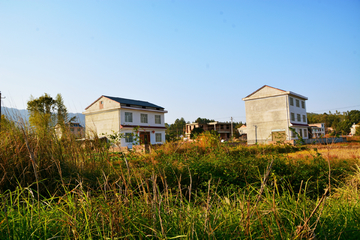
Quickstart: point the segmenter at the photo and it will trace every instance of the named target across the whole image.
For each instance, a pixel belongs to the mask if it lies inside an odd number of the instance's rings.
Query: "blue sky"
[[[243,98],[264,85],[268,85],[307,96],[307,111],[320,113],[337,110],[344,111],[360,108],[360,1],[315,1],[311,0],[293,1],[288,0],[244,1],[106,1],[20,1],[0,0],[0,90],[5,97],[3,106],[24,109],[31,95],[38,97],[45,93],[55,97],[57,93],[61,93],[70,112],[81,112],[101,95],[106,95],[148,101],[164,107],[170,112],[166,116],[166,122],[171,123],[177,118],[184,117],[186,121],[194,121],[198,116],[228,122],[232,116],[235,121],[246,121]]]

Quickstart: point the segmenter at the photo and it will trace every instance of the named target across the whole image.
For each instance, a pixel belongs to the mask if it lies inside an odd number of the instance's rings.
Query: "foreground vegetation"
[[[0,239],[143,239],[147,238],[162,239],[357,239],[360,234],[360,218],[359,189],[360,185],[359,150],[345,154],[349,150],[327,153],[320,150],[284,145],[271,146],[231,147],[219,142],[217,137],[206,133],[200,136],[192,143],[170,143],[143,154],[135,153],[124,154],[110,152],[107,146],[98,141],[78,142],[66,131],[60,141],[50,130],[39,134],[33,129],[8,121],[2,127],[0,142],[0,197],[1,201],[0,224]]]

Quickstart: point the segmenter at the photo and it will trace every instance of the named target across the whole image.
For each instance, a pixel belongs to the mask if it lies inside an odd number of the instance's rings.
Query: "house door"
[[[150,132],[140,132],[140,144],[150,144]]]

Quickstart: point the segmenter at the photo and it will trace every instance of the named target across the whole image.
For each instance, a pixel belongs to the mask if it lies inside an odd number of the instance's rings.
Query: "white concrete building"
[[[325,123],[312,123],[314,124],[309,124],[310,128],[311,128],[312,138],[316,138],[325,137]]]
[[[354,136],[356,132],[356,130],[359,126],[360,128],[360,125],[354,123],[351,127],[350,130],[350,136]]]
[[[298,139],[297,134],[291,131],[290,128],[295,130],[303,139],[308,139],[308,129],[306,109],[306,104],[305,102],[308,98],[296,93],[279,89],[264,85],[264,86],[244,98],[246,111],[247,138],[248,144],[263,143],[278,141],[282,141]]]
[[[239,129],[238,127],[238,131],[240,135],[248,134],[247,133],[247,129],[246,125],[242,125]]]
[[[138,136],[140,144],[161,144],[165,142],[165,118],[164,114],[168,112],[162,107],[145,101],[134,100],[115,97],[105,96],[103,95],[85,109],[83,113],[85,116],[85,126],[87,135],[91,137],[94,133],[100,136],[112,134],[114,132],[118,133],[119,132],[124,134],[124,138],[120,141],[122,147],[126,146],[131,148],[134,143],[136,143],[134,137]],[[133,136],[135,127],[139,127],[138,131],[134,133],[137,135]]]

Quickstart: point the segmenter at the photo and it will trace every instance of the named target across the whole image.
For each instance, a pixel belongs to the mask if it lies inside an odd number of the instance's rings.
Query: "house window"
[[[295,121],[295,114],[293,113],[291,113],[291,121]]]
[[[308,133],[307,135],[307,129],[304,129],[304,137],[307,138],[308,136],[307,137]]]
[[[141,114],[141,123],[148,123],[148,115],[146,114]]]
[[[305,109],[305,102],[303,100],[301,103],[302,108]]]
[[[294,100],[291,96],[290,98],[290,105],[293,106],[294,106],[294,101],[292,100]]]
[[[125,122],[133,122],[132,113],[133,112],[125,112]]]
[[[299,133],[300,137],[303,137],[302,130],[303,129],[299,129]]]
[[[296,136],[295,131],[291,131],[291,136],[292,138],[296,138]]]
[[[305,115],[301,116],[303,117],[303,122],[307,123],[306,122],[306,118]]]
[[[300,107],[300,104],[298,99],[296,99],[296,107]]]
[[[301,120],[301,115],[299,114],[297,114],[297,121],[300,122]]]
[[[162,137],[161,133],[157,133],[156,132],[155,137],[156,142],[162,142]]]
[[[161,124],[161,115],[155,115],[155,124]]]
[[[131,133],[125,133],[125,142],[128,143],[132,143],[133,141],[133,134]]]

